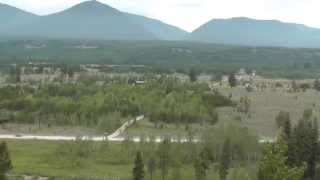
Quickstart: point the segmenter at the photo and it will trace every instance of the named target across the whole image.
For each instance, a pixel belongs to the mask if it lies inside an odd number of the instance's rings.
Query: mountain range
[[[58,38],[83,39],[123,40],[178,40],[186,35],[186,32],[176,27],[168,25],[160,21],[141,16],[122,12],[109,6],[94,0],[81,3],[61,12],[44,16],[40,16],[26,12],[17,8],[2,4],[0,4],[0,21],[4,22],[0,27],[0,33],[2,36],[17,37],[35,37]]]
[[[258,20],[241,17],[228,19],[214,19],[196,29],[195,31],[189,33],[177,27],[165,23],[158,20],[134,14],[123,12],[95,0],[91,0],[76,5],[63,11],[57,13],[44,16],[36,15],[11,6],[0,3],[0,36],[3,37],[27,38],[31,37],[44,38],[92,39],[107,40],[149,40],[192,41],[210,43],[255,46],[300,47],[320,47],[320,29],[308,27],[304,25],[298,24],[281,22],[276,20]]]
[[[275,20],[258,20],[241,17],[237,18],[225,19],[215,19],[203,25],[197,29],[189,35],[188,40],[195,41],[216,43],[231,44],[253,46],[267,46],[300,47],[320,47],[320,29],[312,28],[308,27],[304,25],[291,23],[286,23]]]

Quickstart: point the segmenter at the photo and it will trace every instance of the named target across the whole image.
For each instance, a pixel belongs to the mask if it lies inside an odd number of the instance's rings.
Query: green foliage
[[[151,66],[153,71],[162,72],[169,72],[173,70],[183,69],[187,72],[191,67],[204,70],[206,72],[218,74],[226,74],[243,67],[251,68],[267,76],[292,78],[314,77],[315,74],[319,73],[319,64],[317,60],[319,59],[318,49],[297,49],[253,47],[246,47],[187,42],[147,41],[103,41],[61,40],[47,40],[43,39],[27,40],[7,40],[5,39],[0,42],[0,64],[9,64],[33,61],[38,62],[48,62],[64,64],[90,64],[94,63],[103,64],[120,64],[124,65],[131,64],[141,64]],[[29,45],[39,44],[39,41],[47,47],[39,49],[31,49],[25,48],[26,44]],[[84,44],[99,47],[94,49],[87,49],[75,48]],[[312,64],[310,68],[306,69],[303,67],[307,63]],[[184,50],[179,54],[174,50],[178,48]],[[127,67],[125,69],[133,70]]]
[[[203,146],[207,148],[207,152],[213,157],[220,157],[223,152],[221,147],[225,143],[228,138],[230,142],[230,149],[232,156],[233,161],[240,163],[244,163],[249,162],[254,159],[254,157],[259,155],[260,149],[257,135],[241,125],[240,123],[231,121],[229,122],[220,122],[212,128],[210,128],[202,134]],[[219,160],[218,158],[211,158],[213,162]]]
[[[256,172],[254,168],[245,167],[247,168],[240,167],[236,167],[238,168],[234,168],[230,169],[228,175],[227,180],[256,180],[257,178]]]
[[[7,146],[6,142],[2,142],[0,145],[0,179],[1,179],[5,180],[6,178],[6,173],[7,173],[12,169],[12,165],[9,152]]]
[[[237,83],[237,80],[235,74],[230,74],[228,78],[228,80],[230,87],[236,87]]]
[[[136,158],[134,163],[133,174],[133,180],[143,180],[145,175],[144,169],[144,165],[141,152],[139,150],[136,155]]]
[[[160,77],[162,78],[149,79],[144,85],[134,86],[124,81],[114,82],[100,86],[93,84],[89,86],[82,81],[76,84],[46,84],[42,85],[37,89],[26,87],[22,87],[24,93],[20,93],[20,88],[16,87],[4,87],[0,88],[0,96],[2,100],[0,103],[0,108],[5,109],[13,116],[12,120],[18,123],[26,123],[51,126],[51,125],[62,126],[80,126],[96,128],[104,132],[111,132],[118,128],[125,120],[140,115],[144,114],[149,117],[151,121],[155,123],[161,122],[181,124],[182,123],[215,123],[218,119],[215,108],[224,106],[228,106],[232,104],[230,100],[218,93],[209,91],[208,85],[202,84],[183,83],[171,78]],[[108,81],[108,79],[103,80]]]
[[[208,155],[206,151],[202,151],[195,160],[194,164],[195,174],[196,180],[205,180],[207,176],[207,171],[209,168],[209,157],[206,155]]]
[[[112,133],[114,129],[116,129],[122,125],[123,119],[121,116],[121,114],[117,112],[112,113],[108,114],[107,114],[103,116],[99,117],[98,118],[98,122],[97,124],[98,128],[101,132],[105,132]]]
[[[291,167],[287,165],[286,164],[287,159],[286,155],[288,150],[288,147],[285,141],[281,140],[281,137],[274,145],[268,144],[263,156],[260,162],[259,166],[259,170],[258,179],[261,180],[299,180],[303,177],[304,168],[296,167]]]
[[[277,127],[283,130],[286,137],[286,140],[289,140],[291,136],[291,127],[290,114],[287,112],[280,111],[278,115],[276,117],[276,121]]]
[[[170,139],[166,138],[165,138],[161,144],[160,144],[158,149],[159,165],[161,175],[161,179],[164,180],[167,178],[169,171],[170,166],[172,165],[171,162],[172,158],[171,151],[171,146]]]
[[[289,144],[292,151],[293,152],[289,154],[290,156],[289,160],[290,158],[289,164],[291,165],[300,166],[304,164],[305,162],[306,166],[306,169],[304,173],[304,177],[307,178],[313,178],[315,177],[316,165],[317,162],[319,157],[319,133],[317,120],[312,120],[308,119],[309,115],[305,115],[304,118],[299,120],[298,124],[294,127],[292,134],[292,137]]]
[[[76,141],[72,142],[65,142],[63,143],[57,148],[55,153],[60,160],[62,160],[66,158],[68,158],[67,164],[65,164],[65,165],[73,167],[80,167],[82,166],[84,161],[98,151],[97,150],[98,147],[94,146],[93,142],[89,141],[85,141],[78,139]]]
[[[226,180],[226,178],[229,172],[228,171],[230,167],[231,161],[231,149],[230,140],[228,139],[227,138],[222,147],[222,149],[221,156],[219,160],[219,170],[220,180]]]
[[[195,69],[193,68],[191,69],[190,70],[188,74],[189,78],[191,82],[196,82],[197,80],[197,73]]]
[[[320,91],[320,83],[319,79],[316,79],[314,82],[313,88],[317,90],[318,91]]]
[[[156,161],[154,157],[150,157],[152,158],[149,158],[148,165],[147,164],[147,169],[149,173],[150,177],[150,180],[153,180],[153,177],[157,167],[157,165]]]

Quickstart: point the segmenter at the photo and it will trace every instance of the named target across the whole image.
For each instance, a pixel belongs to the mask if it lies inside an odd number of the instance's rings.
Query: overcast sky
[[[315,27],[320,27],[320,15],[319,10],[320,4],[320,0],[99,0],[99,1],[114,7],[122,11],[130,12],[139,14],[158,19],[170,24],[175,25],[189,31],[191,31],[208,21],[214,18],[249,17],[259,19],[276,19],[284,21],[304,24]],[[60,11],[86,0],[0,0],[1,3],[7,4],[41,15],[48,14]]]

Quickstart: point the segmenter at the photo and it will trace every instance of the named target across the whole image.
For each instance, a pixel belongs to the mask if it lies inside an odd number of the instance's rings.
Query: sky
[[[177,26],[190,32],[212,19],[238,17],[248,17],[258,19],[275,19],[283,21],[304,24],[312,27],[316,27],[320,28],[320,15],[319,10],[320,4],[320,0],[98,0],[101,2],[109,5],[122,11],[134,13],[161,20],[169,24]],[[0,0],[1,3],[8,4],[39,15],[45,15],[61,11],[86,0]]]

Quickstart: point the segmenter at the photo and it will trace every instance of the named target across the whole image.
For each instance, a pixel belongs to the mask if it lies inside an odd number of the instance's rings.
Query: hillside
[[[200,27],[191,34],[188,39],[192,41],[197,41],[214,43],[233,44],[238,45],[261,46],[270,46],[277,47],[275,46],[292,47],[320,47],[320,29],[311,28],[300,24],[284,23],[279,21],[273,20],[257,20],[246,18],[232,18],[230,19],[215,19],[207,23]]]
[[[157,39],[152,33],[140,26],[130,21],[124,14],[117,10],[96,1],[87,1],[64,11],[50,15],[41,17],[31,23],[21,26],[18,28],[10,29],[9,35],[18,36],[44,37],[57,38],[70,38],[93,39],[137,39],[146,40]]]
[[[127,16],[134,22],[140,25],[151,32],[156,35],[158,39],[165,40],[183,40],[187,35],[189,33],[181,29],[171,25],[169,25],[165,23],[155,19],[147,18],[146,17],[128,13],[127,12]]]
[[[6,5],[0,5],[0,21],[2,22],[0,26],[0,35],[7,37],[31,37],[54,38],[88,39],[129,40],[153,40],[157,39],[166,40],[176,40],[181,39],[188,33],[178,28],[167,24],[166,24],[158,20],[152,19],[142,16],[122,12],[103,3],[94,0],[92,1],[87,1],[74,6],[61,12],[44,16],[39,16],[31,14],[19,9]]]
[[[105,41],[61,40],[2,40],[0,43],[0,63],[27,62],[30,60],[45,60],[57,63],[95,63],[118,64],[141,64],[159,67],[163,67],[169,70],[170,68],[177,67],[181,69],[188,68],[191,66],[206,69],[210,69],[219,72],[234,70],[242,67],[255,69],[264,72],[273,76],[279,75],[279,73],[287,75],[292,74],[296,76],[303,76],[307,74],[315,76],[319,73],[319,67],[320,49],[278,48],[248,47],[224,45],[210,44],[205,43],[156,41]]]
[[[0,2],[0,32],[5,30],[6,29],[11,28],[28,23],[36,19],[37,17],[38,16],[31,13],[23,11],[14,7],[9,6],[5,4],[1,4]]]

